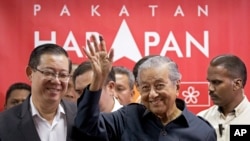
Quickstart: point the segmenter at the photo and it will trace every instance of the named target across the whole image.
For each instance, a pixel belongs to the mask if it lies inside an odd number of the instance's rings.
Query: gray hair
[[[137,77],[137,81],[140,83],[140,74],[142,70],[153,68],[156,68],[165,64],[166,65],[168,66],[169,76],[169,78],[175,85],[177,81],[181,79],[182,76],[178,69],[178,67],[176,63],[169,58],[164,56],[155,56],[153,57],[152,57],[147,60],[142,64],[140,66],[138,70],[138,75],[139,77]]]
[[[134,75],[133,75],[132,71],[125,67],[121,66],[114,66],[113,68],[115,72],[115,74],[122,74],[127,76],[129,81],[129,86],[131,90],[133,89],[135,81]]]

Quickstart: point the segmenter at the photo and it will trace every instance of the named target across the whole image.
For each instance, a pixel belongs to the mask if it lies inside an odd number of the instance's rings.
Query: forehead
[[[166,65],[163,65],[158,67],[153,68],[149,68],[141,70],[140,74],[139,76],[142,83],[144,82],[148,82],[147,83],[149,82],[162,81],[167,81],[169,78],[168,79],[169,71]]]
[[[16,89],[12,91],[10,95],[10,97],[14,98],[15,96],[15,98],[18,97],[25,97],[29,95],[30,93],[30,91],[25,89]]]
[[[229,74],[227,69],[222,66],[209,66],[207,72],[207,79],[213,80],[214,79],[221,79],[227,77],[229,77]]]
[[[117,81],[128,81],[128,76],[125,74],[115,74],[116,80]]]
[[[69,68],[69,61],[67,57],[65,55],[61,54],[45,54],[41,55],[40,60],[40,64],[38,65],[42,66],[49,67],[54,67],[68,70]]]
[[[81,89],[85,87],[90,83],[91,83],[92,78],[93,76],[93,72],[92,71],[88,71],[76,77],[75,83],[75,87],[79,89]]]

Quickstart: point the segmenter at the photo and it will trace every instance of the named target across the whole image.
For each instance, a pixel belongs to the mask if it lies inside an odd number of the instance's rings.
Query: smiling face
[[[64,55],[44,54],[40,57],[39,65],[35,68],[32,68],[28,67],[27,70],[27,74],[31,82],[32,92],[32,100],[41,105],[48,104],[58,104],[61,100],[62,97],[65,93],[67,89],[68,83],[68,81],[63,81],[59,80],[58,75],[57,77],[52,79],[48,79],[41,71],[44,71],[52,73],[56,73],[60,75],[65,74],[65,75],[69,74],[69,62],[68,58]],[[40,71],[36,70],[34,69],[39,69]]]
[[[173,112],[176,108],[175,101],[178,95],[178,87],[179,83],[175,84],[169,79],[169,72],[167,68],[167,65],[163,65],[156,67],[142,70],[139,76],[140,78],[139,84],[139,88],[141,96],[141,102],[152,112],[156,115],[161,117],[169,114]]]

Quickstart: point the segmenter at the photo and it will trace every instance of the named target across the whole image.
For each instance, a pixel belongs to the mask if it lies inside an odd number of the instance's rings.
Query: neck
[[[241,103],[244,98],[244,95],[242,94],[238,94],[238,96],[234,98],[234,100],[228,104],[221,106],[220,105],[221,111],[224,115],[225,116],[226,116],[230,113],[233,112],[236,107]]]
[[[165,116],[160,118],[163,125],[166,125],[181,115],[181,110],[179,110],[176,106],[175,108],[171,113],[167,113]]]
[[[54,118],[57,112],[58,107],[59,105],[58,103],[54,103],[52,104],[47,102],[43,102],[35,99],[36,98],[31,99],[33,100],[33,103],[35,107],[41,116],[42,117],[47,120],[51,125],[52,123]]]

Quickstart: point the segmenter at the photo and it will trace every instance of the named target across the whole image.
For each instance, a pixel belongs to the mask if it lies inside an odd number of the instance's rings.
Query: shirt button
[[[166,136],[167,134],[168,133],[164,130],[161,131],[162,136]]]

